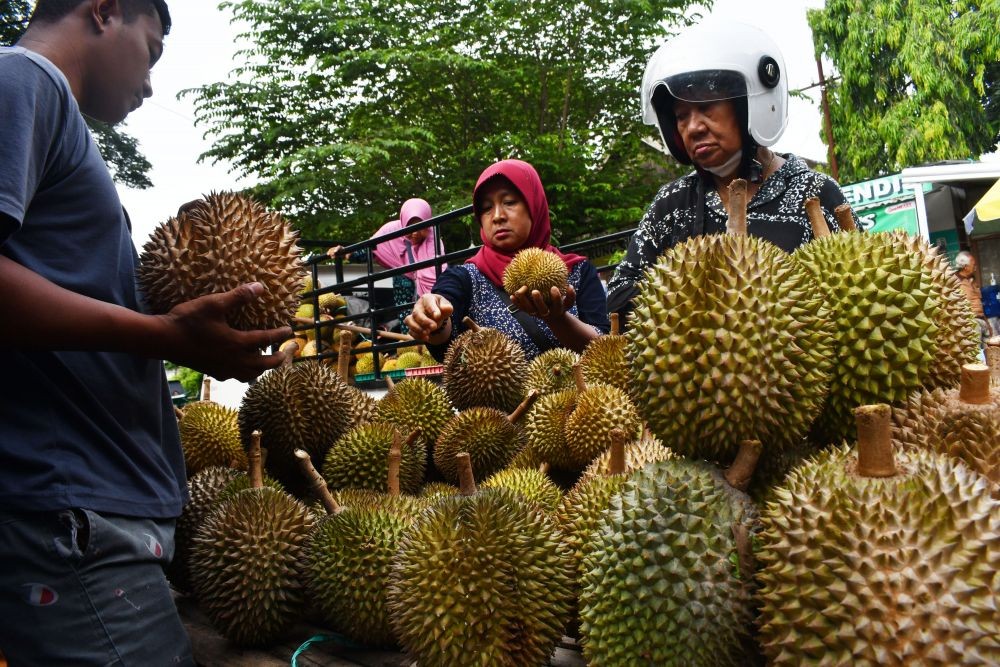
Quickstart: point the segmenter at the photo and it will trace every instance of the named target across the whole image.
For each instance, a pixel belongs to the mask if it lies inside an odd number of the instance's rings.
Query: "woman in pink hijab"
[[[381,242],[374,249],[374,258],[379,264],[387,269],[399,268],[445,254],[443,246],[439,238],[439,251],[435,254],[432,229],[424,228],[403,236]],[[430,292],[437,278],[435,267],[431,266],[393,277],[393,292],[395,305],[400,306],[408,304],[421,296]],[[431,218],[433,214],[429,203],[420,198],[412,198],[404,202],[400,211],[400,218],[382,225],[371,238],[376,238],[399,230],[405,227]],[[351,261],[364,261],[366,252],[362,250],[347,258]],[[326,251],[331,258],[342,250],[344,246],[335,246]],[[448,268],[446,264],[441,265],[442,272]],[[403,331],[407,331],[404,324]]]
[[[499,329],[518,342],[529,360],[547,349],[561,346],[581,352],[590,340],[609,330],[605,292],[593,266],[582,256],[562,253],[550,243],[551,227],[547,199],[539,176],[531,164],[518,160],[503,160],[490,166],[480,175],[473,193],[474,216],[480,225],[481,250],[463,265],[454,267],[441,274],[431,293],[420,296],[406,322],[412,337],[427,342],[431,353],[440,358],[451,339],[463,331],[462,318],[469,316],[480,325]],[[569,286],[564,297],[554,287],[549,306],[537,290],[529,295],[524,288],[509,298],[501,285],[504,271],[517,252],[527,247],[537,247],[553,253],[562,259],[569,271]]]

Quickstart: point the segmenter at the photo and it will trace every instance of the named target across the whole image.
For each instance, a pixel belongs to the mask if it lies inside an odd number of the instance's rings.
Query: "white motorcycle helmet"
[[[647,63],[640,93],[644,123],[658,126],[663,141],[677,160],[684,164],[692,163],[677,134],[672,108],[674,100],[679,99],[691,102],[707,102],[746,97],[745,113],[742,104],[737,104],[737,116],[745,119],[744,135],[760,146],[771,146],[780,138],[787,124],[788,86],[783,57],[775,42],[763,31],[750,25],[723,19],[710,18],[697,25],[688,28],[659,47]]]

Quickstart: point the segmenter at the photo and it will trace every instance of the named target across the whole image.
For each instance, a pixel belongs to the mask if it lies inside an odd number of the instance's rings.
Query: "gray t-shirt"
[[[80,507],[114,514],[160,518],[178,516],[186,497],[185,473],[176,424],[161,362],[118,352],[5,350],[0,383],[0,510],[38,511]],[[140,311],[135,279],[137,257],[126,218],[113,183],[63,74],[48,60],[23,48],[0,48],[0,220],[0,253],[64,288],[106,302]],[[65,327],[71,331],[75,323],[66,320]],[[32,322],[20,323],[30,332]]]

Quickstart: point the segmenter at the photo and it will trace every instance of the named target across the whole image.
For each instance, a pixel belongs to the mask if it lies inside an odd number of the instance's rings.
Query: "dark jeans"
[[[0,510],[0,649],[12,667],[70,665],[193,665],[190,641],[178,615],[162,569],[173,555],[174,522],[97,514],[87,509],[14,515]]]

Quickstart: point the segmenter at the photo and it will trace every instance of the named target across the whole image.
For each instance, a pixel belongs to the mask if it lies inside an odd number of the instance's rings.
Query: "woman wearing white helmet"
[[[748,180],[748,232],[791,252],[813,237],[803,203],[807,197],[818,197],[830,229],[839,230],[832,211],[846,200],[837,183],[827,176],[810,170],[803,161],[791,154],[779,155],[769,149],[784,132],[787,121],[788,90],[783,58],[776,44],[763,31],[748,25],[711,18],[661,45],[648,62],[640,91],[644,123],[657,126],[663,141],[677,161],[694,166],[694,172],[662,187],[639,224],[625,256],[609,283],[608,311],[626,314],[645,270],[666,249],[690,237],[726,231],[728,184],[737,177]]]

